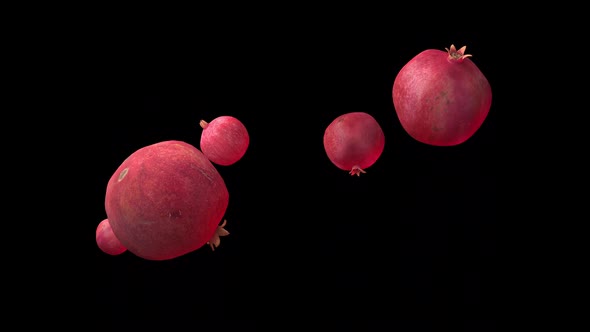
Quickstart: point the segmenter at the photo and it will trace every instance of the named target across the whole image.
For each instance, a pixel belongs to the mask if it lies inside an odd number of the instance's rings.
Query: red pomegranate
[[[421,52],[404,65],[395,78],[392,90],[393,104],[398,117],[402,126],[408,134],[416,140],[423,143],[436,146],[451,146],[461,144],[471,137],[480,128],[487,116],[491,107],[492,95],[490,84],[487,79],[477,66],[470,60],[471,54],[465,54],[466,45],[457,50],[453,44],[446,52],[439,50],[429,49]]]
[[[105,253],[112,255],[119,255],[123,253],[127,250],[121,243],[118,239],[114,234],[111,227],[108,219],[104,219],[98,224],[96,231],[96,241],[99,248]]]
[[[151,260],[162,260],[171,259],[192,252],[207,243],[218,245],[219,236],[227,234],[223,227],[218,226],[228,206],[229,194],[223,179],[210,161],[195,147],[185,142],[172,140],[160,142],[141,148],[130,155],[117,169],[108,182],[105,200],[106,213],[114,234],[129,251],[140,257]]]
[[[384,134],[381,127],[374,117],[367,113],[363,112],[350,112],[339,116],[332,121],[327,127],[324,134],[323,141],[324,147],[328,157],[333,164],[341,169],[349,171],[350,174],[360,176],[360,173],[366,173],[365,169],[373,165],[378,159],[383,152],[385,141]]]
[[[207,123],[204,119],[200,121],[200,125],[203,129],[201,134],[200,145],[202,152],[208,157],[210,161],[218,165],[227,166],[234,164],[244,156],[249,145],[249,134],[244,124],[236,118],[231,116],[220,116]]]

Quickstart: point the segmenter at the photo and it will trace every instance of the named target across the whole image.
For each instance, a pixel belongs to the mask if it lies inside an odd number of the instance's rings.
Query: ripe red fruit
[[[246,151],[249,145],[249,135],[247,130],[243,123],[236,118],[231,116],[220,116],[209,122],[200,120],[200,125],[203,129],[201,134],[200,143],[201,150],[207,157],[212,162],[219,165],[226,166],[233,164],[242,158]]]
[[[134,152],[119,166],[110,179],[107,186],[105,201],[106,212],[114,234],[129,251],[140,257],[151,260],[162,260],[171,259],[193,251],[210,242],[219,245],[218,236],[228,234],[223,228],[218,226],[228,206],[229,194],[223,179],[210,161],[196,147],[181,141],[163,141],[142,148]]]
[[[366,173],[365,169],[371,166],[377,161],[384,149],[385,139],[382,129],[374,117],[364,112],[351,112],[339,116],[328,125],[325,131],[323,141],[324,147],[328,157],[332,163],[341,169],[349,171],[350,174],[360,176],[360,173]]]
[[[410,136],[423,143],[436,146],[450,146],[462,143],[474,135],[486,118],[491,106],[492,94],[490,85],[487,79],[476,65],[469,58],[471,54],[465,54],[465,46],[457,50],[453,44],[447,52],[431,49],[421,52],[404,65],[395,78],[392,90],[393,103],[401,125]]]
[[[113,256],[121,254],[127,250],[125,246],[123,246],[113,232],[108,219],[104,219],[98,224],[96,231],[96,241],[98,246],[103,252]]]

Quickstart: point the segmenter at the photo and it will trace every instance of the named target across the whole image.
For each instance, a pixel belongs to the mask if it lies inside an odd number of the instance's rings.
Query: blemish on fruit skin
[[[179,218],[182,214],[180,210],[176,210],[176,211],[169,212],[168,215],[169,218]]]
[[[192,164],[191,163],[191,167],[195,168],[206,178],[212,183],[214,182],[213,178],[205,171],[200,167],[196,165]]]
[[[436,124],[433,124],[432,129],[435,132],[439,132],[443,130],[445,128]]]
[[[122,170],[118,178],[118,182],[119,182],[125,177],[128,172],[128,168],[124,168],[126,169]]]

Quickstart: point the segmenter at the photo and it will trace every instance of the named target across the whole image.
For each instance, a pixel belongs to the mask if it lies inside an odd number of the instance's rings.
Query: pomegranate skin
[[[115,235],[111,227],[108,219],[104,219],[98,224],[96,231],[96,241],[98,246],[104,253],[115,256],[123,253],[127,250],[121,243]]]
[[[416,140],[423,143],[436,146],[451,146],[461,144],[473,136],[483,123],[487,116],[491,107],[492,93],[490,85],[487,79],[477,66],[471,60],[469,54],[464,54],[466,46],[458,50],[452,45],[446,52],[432,49],[421,52],[404,65],[395,78],[392,90],[393,104],[401,125],[408,134]]]
[[[328,157],[332,163],[340,169],[349,171],[351,175],[360,175],[360,173],[365,173],[365,169],[371,166],[378,160],[384,149],[385,140],[383,131],[376,119],[369,114],[364,112],[349,112],[341,115],[334,119],[327,127],[324,134],[323,141],[324,147]]]
[[[218,165],[227,166],[234,164],[244,156],[249,145],[249,135],[247,130],[243,123],[235,117],[229,116],[220,116],[209,122],[200,120],[200,125],[203,129],[201,134],[200,145],[202,152],[208,157],[210,161]]]
[[[107,185],[105,201],[105,209],[114,234],[129,251],[140,257],[150,260],[162,260],[171,259],[191,252],[203,246],[214,236],[219,223],[225,213],[229,200],[229,194],[223,179],[210,161],[196,147],[181,141],[163,141],[142,148],[133,153],[119,166],[110,179]]]

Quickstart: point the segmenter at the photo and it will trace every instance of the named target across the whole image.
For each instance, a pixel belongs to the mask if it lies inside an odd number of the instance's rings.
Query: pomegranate
[[[461,144],[470,138],[481,126],[488,114],[491,106],[492,94],[490,85],[487,79],[477,66],[470,60],[471,54],[465,54],[466,45],[457,50],[453,44],[445,51],[429,49],[422,52],[417,55],[401,68],[394,81],[392,90],[393,104],[401,125],[408,134],[416,140],[423,143],[436,146],[451,146]]]
[[[114,234],[129,251],[140,257],[151,260],[162,260],[171,259],[191,252],[208,243],[219,246],[219,237],[227,234],[223,227],[218,225],[228,207],[229,195],[223,179],[213,165],[199,149],[185,142],[172,140],[160,142],[141,148],[133,153],[118,167],[107,184],[105,203],[106,212]]]
[[[227,166],[235,163],[243,157],[249,145],[249,135],[247,130],[243,123],[235,117],[229,116],[220,116],[209,122],[201,119],[200,125],[203,129],[201,134],[200,145],[202,151],[210,161],[218,165]]]
[[[103,252],[113,256],[121,254],[127,250],[121,243],[118,239],[113,232],[108,219],[103,219],[98,225],[96,231],[96,241],[98,246]]]
[[[323,141],[324,147],[328,157],[333,164],[341,169],[349,171],[349,175],[355,175],[360,176],[360,173],[366,173],[366,169],[375,163],[378,159],[383,151],[385,142],[384,134],[381,127],[374,117],[364,112],[350,112],[339,116],[332,121],[327,127],[324,134]]]

